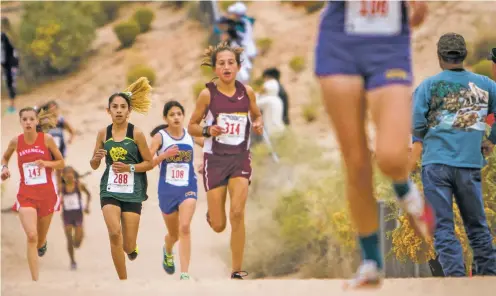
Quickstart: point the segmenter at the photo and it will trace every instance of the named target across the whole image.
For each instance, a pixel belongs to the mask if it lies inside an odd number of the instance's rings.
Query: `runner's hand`
[[[107,153],[108,152],[104,149],[98,149],[94,155],[93,158],[97,161],[101,161],[101,159],[105,157]]]
[[[175,156],[179,153],[179,147],[177,145],[173,145],[169,147],[161,154],[162,159],[165,159],[170,157]]]
[[[121,162],[115,162],[112,164],[112,168],[115,173],[119,173],[130,172],[130,166],[129,164],[125,164]]]
[[[2,171],[1,172],[1,180],[4,181],[10,177],[10,173],[8,168],[7,167],[3,167]]]
[[[37,160],[36,159],[35,164],[41,169],[45,167],[46,167],[46,165],[45,161],[41,160]]]
[[[219,136],[224,133],[224,129],[217,125],[214,125],[209,127],[209,132],[211,136],[215,137]]]
[[[256,134],[260,135],[263,134],[263,124],[264,123],[260,122],[257,121],[253,123],[253,128]]]

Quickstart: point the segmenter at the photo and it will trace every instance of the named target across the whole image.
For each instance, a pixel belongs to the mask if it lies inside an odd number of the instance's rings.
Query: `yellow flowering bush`
[[[433,243],[428,244],[423,242],[421,238],[415,234],[406,217],[403,213],[391,217],[399,220],[400,226],[391,233],[393,244],[392,252],[398,260],[403,261],[410,260],[417,263],[424,263],[431,259],[435,258]],[[493,151],[492,155],[487,158],[488,163],[482,170],[482,185],[485,210],[489,226],[493,233],[493,238],[496,238],[495,233],[496,219],[496,151]],[[462,246],[465,260],[466,268],[470,268],[472,264],[472,253],[469,242],[458,207],[453,201],[453,209],[455,220],[455,233]],[[422,185],[420,173],[418,171],[412,175],[412,178],[422,192]],[[393,205],[395,212],[399,212],[396,205]]]

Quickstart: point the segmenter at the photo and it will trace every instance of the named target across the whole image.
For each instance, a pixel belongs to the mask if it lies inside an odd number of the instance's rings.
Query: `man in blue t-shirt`
[[[463,62],[467,55],[466,43],[461,35],[453,33],[442,35],[438,42],[438,52],[439,62],[443,71],[423,81],[414,92],[413,135],[423,140],[422,171],[422,179],[425,196],[434,207],[436,212],[435,250],[439,255],[439,260],[446,276],[465,276],[463,250],[454,233],[453,195],[460,210],[478,269],[479,275],[496,275],[496,251],[492,245],[492,236],[488,226],[482,197],[481,170],[484,164],[484,158],[481,152],[481,147],[486,127],[485,119],[489,113],[496,113],[496,83],[487,77],[467,71],[463,68]],[[496,140],[496,124],[493,124],[489,140],[485,145],[492,149]]]

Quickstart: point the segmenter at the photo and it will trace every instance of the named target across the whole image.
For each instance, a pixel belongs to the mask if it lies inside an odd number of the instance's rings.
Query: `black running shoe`
[[[38,255],[39,257],[43,257],[45,254],[47,250],[47,242],[45,242],[45,243],[42,247],[38,249]]]
[[[138,252],[138,247],[137,244],[135,250],[132,250],[134,251],[128,254],[127,255],[129,259],[130,260],[132,261],[136,259],[138,255],[139,251]]]
[[[238,272],[233,272],[231,275],[231,279],[242,280],[244,279],[242,278],[246,276],[249,274],[245,271],[236,271]]]

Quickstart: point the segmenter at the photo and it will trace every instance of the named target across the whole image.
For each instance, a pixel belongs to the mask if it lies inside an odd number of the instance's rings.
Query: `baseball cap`
[[[245,15],[247,10],[247,9],[246,5],[241,2],[236,2],[236,3],[229,6],[228,9],[228,13],[239,15]]]
[[[491,52],[488,57],[488,60],[492,60],[494,64],[495,62],[496,64],[496,48],[492,48]]]
[[[442,35],[439,40],[437,44],[438,52],[441,56],[449,58],[458,58],[466,56],[467,52],[466,44],[465,40],[462,35],[455,33],[447,33]]]

